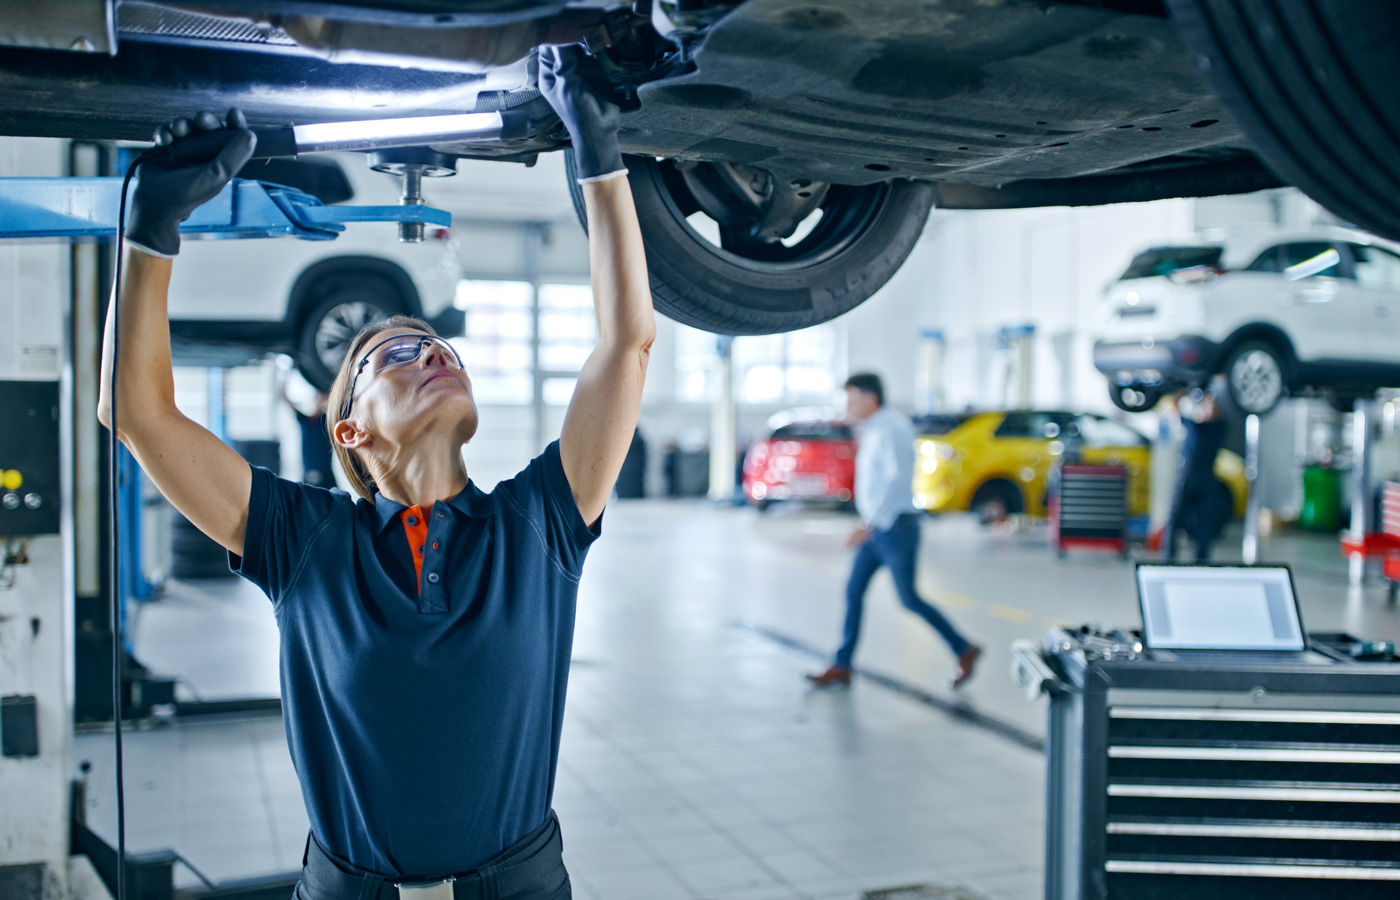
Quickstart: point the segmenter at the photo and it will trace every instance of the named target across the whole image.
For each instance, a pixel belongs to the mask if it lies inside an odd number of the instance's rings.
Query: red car
[[[754,443],[747,452],[743,469],[745,496],[762,511],[776,501],[795,499],[812,500],[833,500],[843,503],[852,503],[856,445],[850,425],[840,422],[823,421],[791,423],[775,429],[767,439]]]

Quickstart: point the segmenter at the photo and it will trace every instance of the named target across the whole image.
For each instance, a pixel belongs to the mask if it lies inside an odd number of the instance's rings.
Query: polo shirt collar
[[[487,518],[493,514],[493,508],[488,494],[481,491],[470,479],[465,488],[456,495],[443,502],[461,514],[477,518]],[[398,521],[398,517],[407,507],[388,498],[377,491],[374,496],[375,509],[379,533],[392,523]]]

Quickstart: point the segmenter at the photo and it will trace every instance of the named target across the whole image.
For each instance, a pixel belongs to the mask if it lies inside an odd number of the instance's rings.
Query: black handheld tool
[[[147,158],[166,158],[179,163],[200,163],[212,161],[228,142],[228,129],[219,129],[211,131],[199,132],[177,139],[174,143],[147,151]],[[298,149],[292,127],[275,128],[250,128],[257,140],[252,159],[265,159],[298,155]]]

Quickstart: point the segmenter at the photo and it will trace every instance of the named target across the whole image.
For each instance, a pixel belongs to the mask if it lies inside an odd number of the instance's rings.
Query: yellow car
[[[1115,463],[1126,465],[1129,475],[1129,505],[1132,516],[1146,515],[1150,507],[1152,443],[1127,425],[1097,414],[1058,411],[1020,410],[927,416],[916,422],[922,436],[917,441],[914,486],[916,505],[931,513],[974,510],[984,522],[997,521],[1012,513],[1045,516],[1045,495],[1049,471],[1064,449],[1063,438],[1077,433],[1082,436],[1081,461],[1092,464]],[[1242,458],[1231,451],[1222,451],[1216,460],[1215,473],[1231,489],[1237,515],[1242,514],[1248,493]]]

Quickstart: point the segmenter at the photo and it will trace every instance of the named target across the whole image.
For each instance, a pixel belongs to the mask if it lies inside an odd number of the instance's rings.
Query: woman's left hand
[[[596,180],[615,173],[626,171],[618,144],[619,106],[611,99],[612,87],[599,61],[588,54],[580,44],[562,45],[543,45],[539,51],[539,88],[561,119],[571,136],[579,181]]]

